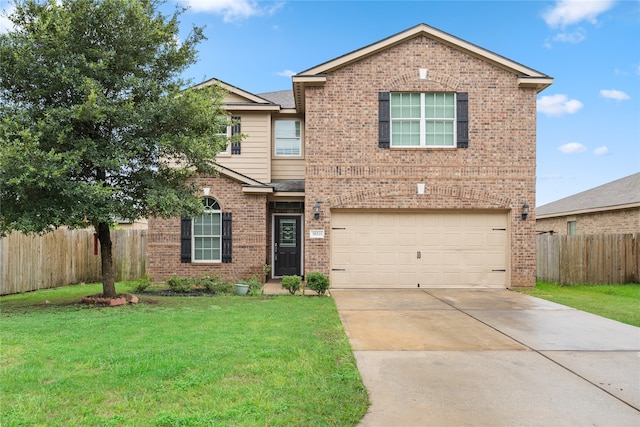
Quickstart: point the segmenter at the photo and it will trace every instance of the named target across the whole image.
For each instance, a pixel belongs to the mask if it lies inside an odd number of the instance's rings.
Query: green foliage
[[[244,280],[242,280],[238,283],[249,285],[249,294],[252,295],[256,295],[260,294],[263,284],[262,280],[261,279],[258,275],[254,275]]]
[[[15,29],[0,35],[0,207],[0,235],[16,230],[43,233],[60,226],[75,228],[92,225],[100,236],[104,257],[110,248],[99,228],[117,217],[133,220],[148,217],[194,216],[204,209],[195,188],[199,172],[214,173],[215,156],[230,142],[218,132],[227,115],[221,106],[225,91],[217,85],[182,90],[191,84],[179,77],[185,69],[196,62],[196,45],[205,38],[201,28],[194,27],[187,37],[179,36],[180,17],[185,10],[177,7],[172,15],[163,15],[158,8],[163,2],[154,0],[17,0],[14,11],[9,15]],[[113,279],[103,272],[104,289],[113,287]]]
[[[177,293],[188,293],[194,290],[195,286],[195,281],[198,279],[188,278],[180,278],[174,275],[166,283],[170,290]]]
[[[556,284],[538,282],[535,288],[518,288],[519,292],[545,299],[615,320],[632,325],[640,327],[640,310],[638,310],[638,301],[640,301],[640,284],[583,285],[575,285],[563,286]]]
[[[77,304],[83,295],[99,293],[99,284],[86,284],[0,297],[0,357],[2,361],[0,372],[0,426],[355,426],[367,411],[367,394],[359,376],[354,356],[332,300],[327,298],[293,298],[272,296],[243,298],[233,296],[180,298],[142,295],[138,305],[103,308]],[[131,285],[117,283],[118,292],[131,292]]]
[[[133,290],[136,292],[143,292],[149,288],[153,283],[153,279],[146,275],[141,278],[133,282]]]
[[[213,294],[224,294],[228,295],[233,293],[233,284],[226,282],[218,275],[206,275],[194,278],[181,278],[173,275],[166,283],[170,290],[177,293],[188,293],[195,292]]]
[[[292,275],[290,276],[283,276],[281,285],[283,289],[287,289],[292,296],[300,289],[301,277],[296,275]]]
[[[330,284],[329,278],[320,272],[311,272],[306,275],[306,283],[307,287],[314,291],[319,295],[324,295],[328,289]]]

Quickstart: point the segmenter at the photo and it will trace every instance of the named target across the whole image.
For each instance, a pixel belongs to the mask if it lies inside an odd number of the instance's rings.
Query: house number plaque
[[[324,230],[310,230],[310,238],[313,239],[324,239],[325,235]]]

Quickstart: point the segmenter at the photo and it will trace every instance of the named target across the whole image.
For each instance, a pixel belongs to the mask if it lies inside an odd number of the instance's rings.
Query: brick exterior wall
[[[593,234],[623,234],[640,233],[640,208],[629,208],[624,209],[600,212],[587,213],[583,214],[540,219],[537,220],[536,228],[538,232],[547,232],[552,230],[554,235],[567,235],[567,222],[571,220],[576,220],[576,234],[580,235]]]
[[[305,230],[324,228],[326,239],[312,239],[305,233],[305,270],[330,274],[331,209],[408,209],[491,210],[510,212],[510,276],[507,281],[510,287],[535,286],[535,216],[533,212],[525,222],[520,219],[521,208],[524,203],[535,206],[536,126],[536,89],[517,87],[517,75],[424,36],[420,36],[327,74],[325,86],[307,88],[305,133],[306,179]],[[378,93],[384,91],[436,91],[467,92],[469,97],[469,149],[378,149]],[[321,221],[313,221],[312,207],[316,200],[322,203]],[[417,195],[416,183],[426,183],[425,195]],[[427,80],[419,80],[419,68],[427,68]]]
[[[267,232],[266,228],[267,204],[266,195],[251,195],[243,193],[241,184],[234,180],[221,176],[200,179],[201,186],[210,188],[210,196],[219,202],[222,212],[229,212],[233,213],[232,228],[232,263],[181,263],[180,258],[180,218],[163,219],[159,218],[150,218],[147,251],[147,273],[155,280],[159,281],[168,279],[173,275],[181,277],[196,277],[206,274],[218,274],[230,281],[246,278],[254,274],[263,275],[262,268],[267,259]]]

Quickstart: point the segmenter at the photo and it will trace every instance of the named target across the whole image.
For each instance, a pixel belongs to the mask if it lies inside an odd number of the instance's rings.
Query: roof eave
[[[536,219],[546,219],[550,218],[561,217],[584,214],[603,212],[636,208],[640,208],[640,202],[635,202],[626,204],[611,206],[600,207],[584,209],[578,209],[569,211],[557,212],[553,213],[541,214],[536,213]]]
[[[293,75],[292,78],[294,98],[295,103],[297,111],[301,112],[305,112],[305,88],[313,86],[321,86],[325,84],[326,80],[326,75]]]
[[[535,88],[537,93],[542,91],[553,84],[554,79],[550,77],[518,77],[518,87],[523,88]]]

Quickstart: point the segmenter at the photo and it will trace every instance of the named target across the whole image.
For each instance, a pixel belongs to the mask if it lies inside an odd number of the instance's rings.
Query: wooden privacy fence
[[[580,284],[640,283],[640,236],[636,234],[600,234],[598,235],[582,235],[564,236],[542,235],[537,236],[537,280],[559,283],[563,285]]]
[[[44,235],[25,235],[16,231],[0,240],[0,295],[10,294],[85,282],[101,282],[101,265],[99,244],[94,236],[93,230],[84,229],[80,230],[58,229]],[[116,280],[133,280],[144,276],[146,268],[146,230],[117,230],[111,232],[113,257]]]

